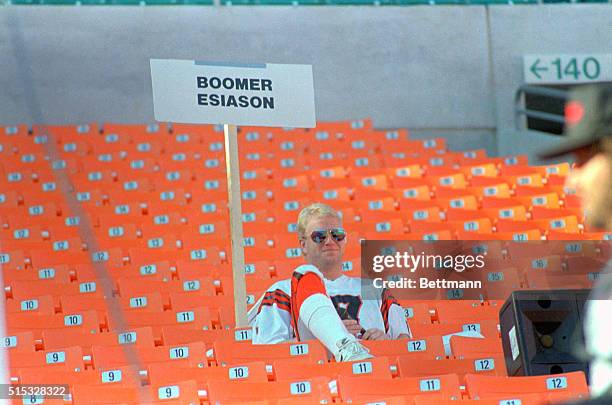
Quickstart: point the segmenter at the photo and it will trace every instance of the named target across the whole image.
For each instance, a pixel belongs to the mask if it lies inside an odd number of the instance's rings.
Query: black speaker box
[[[556,374],[574,371],[584,371],[588,377],[588,362],[577,358],[574,354],[575,349],[584,347],[584,337],[583,330],[584,306],[591,290],[514,291],[500,310],[500,322],[502,342],[508,376],[522,376]]]

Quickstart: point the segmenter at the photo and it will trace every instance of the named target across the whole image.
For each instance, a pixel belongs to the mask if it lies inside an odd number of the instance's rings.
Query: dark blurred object
[[[574,347],[584,347],[584,335],[582,329],[584,305],[591,290],[514,291],[500,310],[500,323],[506,368],[509,376],[523,376],[557,374],[574,371],[584,371],[588,377],[588,363],[572,354]]]
[[[604,137],[612,137],[612,83],[601,83],[595,85],[581,86],[572,91],[565,105],[565,122],[564,141],[552,148],[540,153],[539,157],[544,159],[557,157],[595,144]]]

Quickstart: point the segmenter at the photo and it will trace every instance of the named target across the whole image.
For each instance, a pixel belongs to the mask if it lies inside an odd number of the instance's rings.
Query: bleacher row
[[[288,6],[322,6],[355,5],[388,6],[433,5],[508,5],[562,3],[608,3],[608,0],[580,0],[576,1],[568,0],[221,0],[220,4],[227,6],[238,6],[242,5],[257,6],[275,5]],[[7,4],[20,5],[81,5],[85,6],[98,5],[133,6],[149,6],[162,5],[166,6],[177,5],[204,5],[211,6],[215,4],[214,0],[7,0]]]
[[[9,348],[12,376],[19,382],[69,383],[73,403],[93,403],[107,399],[141,402],[134,380],[151,390],[149,400],[177,403],[230,403],[262,398],[285,401],[364,403],[400,396],[385,403],[431,403],[433,396],[445,399],[512,399],[521,396],[523,403],[544,403],[555,398],[587,394],[584,375],[567,374],[562,382],[539,377],[525,380],[481,380],[484,373],[501,378],[506,374],[497,323],[500,300],[402,302],[414,337],[410,340],[366,343],[378,358],[360,366],[329,363],[320,344],[252,346],[247,330],[234,329],[224,145],[221,128],[212,126],[91,124],[82,126],[15,126],[0,128],[0,256],[5,286],[8,332],[3,345]],[[376,132],[369,120],[321,124],[314,130],[241,128],[239,140],[248,304],[276,280],[286,277],[302,259],[294,229],[299,209],[314,201],[325,201],[341,210],[349,234],[345,267],[348,275],[358,275],[359,239],[391,239],[562,240],[575,248],[543,253],[532,268],[557,267],[571,271],[577,239],[609,240],[609,234],[585,230],[583,214],[574,196],[562,187],[568,164],[540,167],[527,166],[526,157],[490,158],[482,151],[448,152],[443,138],[414,141],[405,130]],[[444,340],[443,336],[461,331],[477,331],[485,337],[475,346],[469,338],[457,336]],[[602,258],[607,252],[606,245],[584,245],[587,259]],[[129,368],[135,363],[124,345],[135,348],[141,363],[135,375]],[[527,277],[515,280],[516,288],[541,288]],[[510,248],[500,253],[502,261],[514,256]],[[120,319],[112,308],[123,310]],[[593,283],[594,277],[578,281]]]

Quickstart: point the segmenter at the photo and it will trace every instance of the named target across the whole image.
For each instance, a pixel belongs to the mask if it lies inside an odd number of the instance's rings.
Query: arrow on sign
[[[539,79],[541,79],[541,77],[538,73],[538,71],[547,71],[548,69],[549,68],[539,67],[538,66],[538,65],[540,61],[539,57],[532,65],[530,68],[530,71]]]

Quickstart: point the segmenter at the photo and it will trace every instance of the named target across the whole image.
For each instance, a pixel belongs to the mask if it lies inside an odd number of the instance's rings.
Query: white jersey
[[[402,334],[411,335],[405,319],[404,311],[394,298],[384,289],[378,299],[362,299],[361,292],[361,278],[343,276],[333,280],[324,279],[327,293],[342,319],[355,319],[365,329],[375,328],[386,332],[388,339],[396,339]],[[249,323],[253,328],[253,344],[259,344],[274,343],[295,340],[296,336],[291,325],[291,279],[284,279],[273,284],[263,295],[248,313]]]

